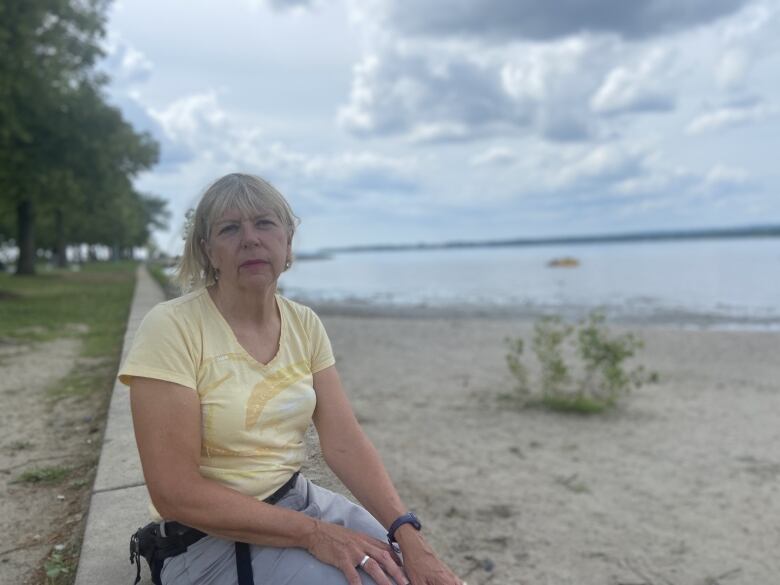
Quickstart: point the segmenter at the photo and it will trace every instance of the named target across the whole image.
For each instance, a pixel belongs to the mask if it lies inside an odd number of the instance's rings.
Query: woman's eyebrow
[[[276,217],[273,212],[261,212],[251,217],[251,221],[255,221],[258,219],[262,219],[270,217]],[[222,219],[215,222],[214,226],[220,226],[224,224],[229,224],[233,223],[236,224],[241,222],[244,218],[240,219]]]

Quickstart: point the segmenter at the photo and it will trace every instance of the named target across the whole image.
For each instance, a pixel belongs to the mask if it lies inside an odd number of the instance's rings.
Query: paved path
[[[136,566],[129,563],[129,537],[134,530],[148,522],[147,495],[132,428],[128,389],[117,381],[114,387],[98,469],[93,489],[75,585],[131,585],[135,577]],[[156,304],[166,299],[162,291],[142,264],[138,269],[135,289],[122,352],[122,359],[128,352],[137,328],[145,314]],[[142,585],[150,585],[149,570],[142,558]]]

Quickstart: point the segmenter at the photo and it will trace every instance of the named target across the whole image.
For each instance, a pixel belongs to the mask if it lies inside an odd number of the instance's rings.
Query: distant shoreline
[[[736,228],[718,228],[695,230],[681,230],[655,231],[613,234],[570,236],[560,236],[541,238],[523,238],[479,241],[454,241],[434,243],[398,244],[380,244],[323,248],[312,255],[328,256],[332,254],[345,253],[411,251],[476,248],[512,247],[558,245],[626,243],[636,242],[715,239],[780,238],[780,225],[767,225]]]
[[[325,316],[370,317],[409,319],[472,319],[511,320],[531,322],[545,315],[558,315],[571,322],[585,317],[594,307],[569,305],[561,306],[515,305],[485,305],[458,303],[436,305],[424,303],[408,304],[394,304],[370,301],[363,299],[324,300],[291,294],[293,299],[311,307],[319,314]],[[678,309],[660,307],[647,310],[633,310],[627,308],[603,307],[609,322],[616,325],[704,330],[780,331],[780,316],[727,315],[705,310],[700,312],[682,308]]]

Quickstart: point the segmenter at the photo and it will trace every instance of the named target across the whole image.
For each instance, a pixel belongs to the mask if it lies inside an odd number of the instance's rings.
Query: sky
[[[158,246],[173,254],[181,250],[183,218],[212,180],[233,171],[263,175],[285,195],[302,221],[293,245],[299,252],[346,245],[499,239],[780,223],[780,2],[773,0],[362,0],[166,0],[120,0],[111,5],[102,69],[112,77],[106,95],[138,130],[149,131],[161,144],[160,164],[136,178],[137,189],[169,200],[170,229],[154,234]]]

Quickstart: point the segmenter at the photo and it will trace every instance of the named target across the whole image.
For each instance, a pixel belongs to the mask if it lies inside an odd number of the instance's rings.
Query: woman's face
[[[220,286],[261,289],[276,285],[277,280],[291,255],[291,241],[287,229],[275,213],[269,210],[260,210],[246,217],[238,209],[229,209],[212,224],[209,239],[205,244],[206,252],[213,267],[219,271],[219,280]]]

